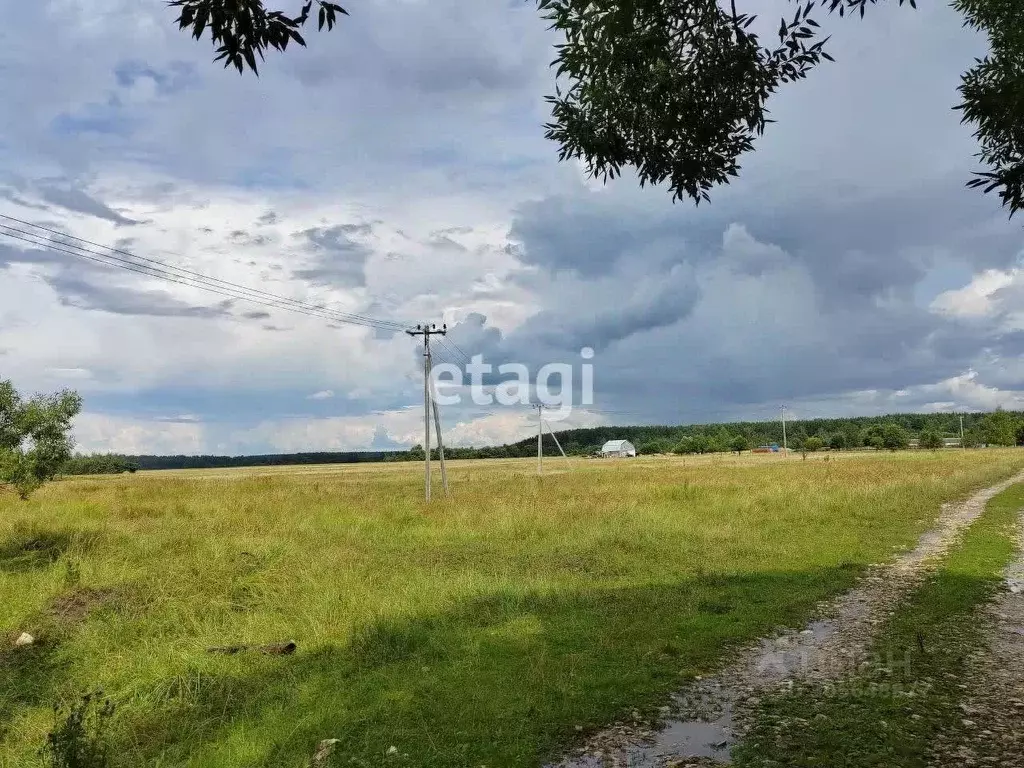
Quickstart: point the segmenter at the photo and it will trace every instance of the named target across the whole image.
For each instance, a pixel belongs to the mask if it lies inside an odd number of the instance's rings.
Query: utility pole
[[[432,397],[430,335],[446,335],[446,324],[439,329],[435,324],[425,324],[418,324],[414,330],[405,330],[409,336],[423,336],[424,344],[424,441],[425,463],[425,498],[428,503],[431,499],[431,453],[430,420],[432,405],[434,415],[439,448],[439,457],[441,462],[443,487],[447,494],[447,482],[439,418],[436,404]]]
[[[546,423],[549,432],[563,458],[567,457],[550,424],[546,422],[543,417],[543,404],[539,403],[532,406],[538,410],[538,426],[537,445],[538,467],[538,476],[542,473],[543,448],[542,439],[543,429]]]
[[[785,417],[786,411],[786,406],[782,405],[781,408],[782,430],[783,434],[784,450],[784,455],[788,455],[788,446],[786,434],[786,421]]]
[[[537,452],[538,466],[537,464],[538,475],[542,474],[542,440],[543,418],[543,404],[538,404],[535,406],[538,410],[538,422],[537,445]]]

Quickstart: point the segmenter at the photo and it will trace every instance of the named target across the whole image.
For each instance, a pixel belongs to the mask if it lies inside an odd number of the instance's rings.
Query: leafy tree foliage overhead
[[[315,0],[306,0],[298,16],[290,16],[281,11],[268,11],[261,0],[170,0],[169,6],[180,8],[180,16],[176,19],[180,29],[189,29],[197,41],[208,31],[217,53],[215,60],[224,60],[224,67],[233,66],[242,74],[247,66],[258,75],[256,56],[263,60],[269,47],[283,52],[292,41],[303,47],[306,42],[298,30],[308,22]],[[333,29],[339,14],[347,15],[347,11],[339,5],[323,0],[316,0],[318,27]]]
[[[1011,215],[1024,207],[1024,4],[1018,0],[956,0],[954,6],[964,14],[968,25],[989,35],[990,53],[964,75],[961,86],[963,121],[976,126],[975,136],[980,144],[979,159],[992,169],[981,173],[968,184],[986,192],[997,191]]]
[[[708,199],[708,190],[738,174],[738,156],[752,149],[754,136],[763,132],[766,122],[765,102],[780,84],[803,78],[823,56],[824,39],[812,42],[817,24],[805,16],[814,3],[798,6],[792,20],[782,20],[777,44],[767,48],[750,29],[756,17],[720,7],[718,0],[539,0],[541,12],[566,36],[558,48],[556,76],[565,79],[567,87],[549,99],[554,120],[546,126],[546,136],[560,144],[560,157],[583,160],[591,174],[605,180],[616,177],[624,166],[635,167],[641,184],[667,182],[674,198]]]
[[[70,434],[71,422],[81,409],[81,399],[75,392],[64,391],[51,395],[39,395],[26,400],[19,395],[10,381],[0,380],[0,489],[6,488],[16,491],[23,499],[46,481],[53,478],[71,456],[73,442]]]
[[[737,9],[737,0],[536,0],[543,17],[565,36],[556,51],[556,95],[549,97],[553,120],[545,126],[547,137],[558,143],[560,158],[581,160],[593,175],[606,181],[632,166],[642,185],[666,183],[674,199],[708,200],[710,189],[739,175],[739,158],[751,149],[769,121],[765,102],[781,85],[804,78],[827,54],[827,39],[815,15],[864,16],[867,7],[886,0],[815,0],[794,3],[794,16],[781,19],[776,39],[766,45],[752,30],[756,16]],[[988,166],[967,185],[998,193],[1011,214],[1024,207],[1024,3],[1014,0],[953,0],[969,26],[988,35],[992,52],[964,75],[960,89],[963,120],[975,126],[982,164]],[[332,29],[345,8],[327,0],[304,0],[297,16],[266,8],[262,0],[169,0],[179,10],[178,25],[200,40],[207,33],[224,65],[255,71],[269,48],[284,51],[290,43],[306,45],[300,31],[315,15],[318,27]],[[914,7],[917,0],[887,0]],[[740,1],[755,10],[755,0]]]

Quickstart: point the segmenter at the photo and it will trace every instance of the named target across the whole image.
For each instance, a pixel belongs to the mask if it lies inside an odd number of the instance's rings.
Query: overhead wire
[[[324,309],[321,306],[304,302],[206,275],[192,270],[155,259],[134,254],[128,251],[105,245],[47,227],[0,213],[0,218],[43,231],[51,235],[83,243],[107,251],[103,256],[118,261],[126,261],[110,254],[119,254],[133,261],[128,263],[145,262],[139,266],[154,265],[159,270],[169,270],[182,276],[210,282],[273,300],[291,303],[319,309]],[[341,312],[336,310],[330,310],[334,313],[355,319],[372,321],[378,324],[405,328],[404,324],[372,318],[354,313]],[[73,243],[64,243],[91,253],[96,253]],[[24,231],[7,225],[2,225],[23,233]],[[32,232],[33,236],[43,238],[38,232]]]
[[[471,359],[469,355],[463,351],[461,347],[451,339],[445,336],[445,338],[448,344],[452,345],[457,352],[467,361],[465,362],[471,362]]]
[[[439,336],[437,339],[438,342],[446,352],[454,358],[458,359],[462,363],[470,363],[471,361],[469,357],[463,352],[453,345],[454,344],[447,340],[445,336]]]
[[[206,291],[214,294],[278,309],[283,309],[331,321],[356,325],[394,332],[404,330],[407,326],[399,322],[335,310],[323,305],[304,302],[206,275],[154,259],[134,255],[124,250],[111,248],[2,214],[1,218],[60,237],[94,246],[108,252],[92,250],[73,242],[61,242],[35,231],[22,229],[0,222],[0,234],[44,249],[48,249],[110,267],[120,268],[146,276]]]

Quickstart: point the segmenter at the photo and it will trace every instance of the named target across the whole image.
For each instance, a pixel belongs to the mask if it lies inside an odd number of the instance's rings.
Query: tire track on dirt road
[[[791,685],[794,680],[833,681],[854,670],[866,660],[869,645],[879,625],[892,615],[899,603],[917,586],[969,525],[980,516],[990,498],[1015,483],[1024,481],[1024,471],[1011,478],[975,493],[966,500],[943,504],[936,523],[920,537],[915,547],[890,563],[872,568],[857,587],[820,606],[817,619],[800,631],[793,630],[761,639],[740,652],[729,665],[710,678],[702,679],[676,694],[661,711],[663,722],[656,728],[645,727],[636,718],[601,731],[560,761],[548,764],[545,768],[658,768],[717,765],[728,761],[730,748],[743,734],[741,709],[756,706],[760,695]]]
[[[985,608],[983,614],[987,642],[971,657],[961,678],[965,687],[961,721],[958,727],[943,735],[934,746],[929,765],[933,768],[971,768],[975,766],[998,766],[1002,768],[1024,768],[1024,509],[1019,514],[1016,539],[1018,546],[1015,558],[1005,571],[1004,589]]]

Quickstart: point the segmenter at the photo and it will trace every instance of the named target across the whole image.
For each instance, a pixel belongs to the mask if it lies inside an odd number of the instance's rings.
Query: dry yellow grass
[[[428,506],[421,500],[422,466],[403,464],[162,472],[68,480],[50,485],[28,502],[0,499],[0,633],[35,632],[41,641],[28,652],[0,651],[0,767],[41,765],[36,753],[53,721],[51,705],[100,685],[118,706],[109,737],[115,745],[117,766],[301,766],[321,738],[340,737],[337,765],[526,766],[628,708],[650,708],[683,677],[712,667],[731,645],[806,617],[817,601],[849,586],[863,567],[912,542],[946,501],[1024,468],[1024,451],[994,451],[818,456],[723,456],[624,460],[546,460],[542,479],[531,460],[453,462],[449,467],[453,496]],[[289,657],[208,655],[205,647],[295,639],[300,651]]]

